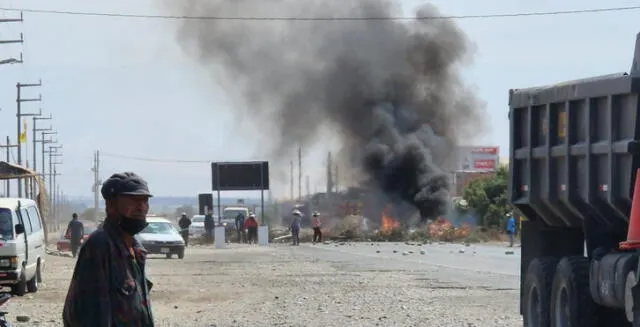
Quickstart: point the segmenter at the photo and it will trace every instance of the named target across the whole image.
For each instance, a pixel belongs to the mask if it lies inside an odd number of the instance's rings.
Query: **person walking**
[[[235,219],[235,228],[237,232],[238,243],[243,243],[245,238],[244,232],[245,230],[245,218],[243,214],[239,212]],[[248,239],[248,234],[247,237]]]
[[[514,214],[507,214],[508,220],[507,218],[506,227],[506,231],[509,238],[509,247],[513,247],[516,233],[516,221],[513,215]]]
[[[255,214],[251,213],[248,218],[245,222],[243,227],[247,229],[247,235],[248,243],[251,244],[257,244],[258,241],[257,238],[258,223],[255,218]]]
[[[84,236],[84,227],[83,222],[79,221],[77,213],[72,213],[72,219],[69,223],[64,237],[70,240],[71,249],[73,257],[76,258],[78,251],[82,244],[82,240]]]
[[[213,233],[215,225],[214,219],[213,216],[213,212],[212,210],[208,210],[206,215],[205,216],[204,220],[205,238],[207,243],[209,243],[213,242]]]
[[[292,245],[297,246],[299,246],[299,235],[301,224],[302,213],[298,210],[294,210],[293,213],[293,218],[292,222],[290,226],[290,230],[292,234]]]
[[[147,279],[145,271],[146,251],[134,237],[148,225],[146,218],[149,208],[148,200],[151,196],[146,181],[134,173],[126,172],[114,174],[102,184],[101,193],[105,201],[106,217],[101,227],[91,234],[79,251],[78,257],[65,301],[62,315],[64,327],[110,327],[119,326],[154,327],[154,321],[149,294],[153,284]]]
[[[180,228],[180,232],[183,239],[185,243],[185,247],[189,246],[188,245],[189,239],[189,228],[192,222],[190,218],[188,217],[186,213],[183,212],[180,219],[178,223]]]
[[[313,241],[314,245],[317,242],[322,242],[322,236],[321,227],[320,214],[316,211],[313,212],[312,224],[313,232],[314,232],[313,237]]]

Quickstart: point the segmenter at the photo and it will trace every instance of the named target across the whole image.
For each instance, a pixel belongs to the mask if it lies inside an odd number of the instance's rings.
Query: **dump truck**
[[[509,200],[518,213],[527,218],[521,225],[521,243],[520,312],[526,327],[571,326],[577,327],[594,326],[627,326],[640,327],[640,289],[638,285],[640,240],[627,238],[640,231],[640,224],[630,229],[630,221],[640,222],[640,218],[630,216],[633,207],[640,211],[640,203],[634,204],[634,187],[640,166],[640,32],[637,37],[631,71],[531,88],[509,90],[510,151]]]

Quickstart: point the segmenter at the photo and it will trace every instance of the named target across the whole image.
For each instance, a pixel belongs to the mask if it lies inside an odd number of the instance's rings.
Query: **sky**
[[[100,149],[100,170],[102,180],[118,171],[135,171],[147,179],[154,194],[168,196],[191,196],[211,190],[209,161],[268,160],[254,155],[265,141],[249,132],[236,132],[260,128],[260,122],[234,123],[234,109],[231,102],[203,69],[179,47],[176,41],[177,22],[173,20],[84,16],[41,13],[24,13],[24,23],[0,23],[0,40],[15,39],[23,32],[25,42],[21,45],[0,45],[0,60],[23,53],[24,64],[0,66],[0,143],[4,144],[5,135],[16,140],[16,83],[43,83],[42,87],[23,89],[24,97],[36,97],[42,93],[42,102],[23,103],[23,112],[41,112],[54,118],[50,121],[38,121],[38,127],[53,127],[59,134],[55,137],[63,147],[58,181],[65,194],[71,196],[91,196],[93,179],[93,152]],[[502,156],[508,156],[508,90],[612,73],[628,71],[631,65],[640,9],[619,12],[481,19],[459,19],[457,23],[475,43],[474,60],[464,72],[464,79],[474,87],[479,97],[486,102],[490,129],[466,142],[470,145],[498,145]],[[509,0],[431,0],[446,15],[472,15],[539,12],[631,6],[637,5],[637,1],[611,0],[605,2],[592,0],[539,1]],[[44,9],[83,12],[101,12],[156,15],[165,13],[161,0],[119,0],[87,2],[68,0],[0,0],[1,8]],[[304,175],[310,175],[311,192],[325,189],[325,159],[327,150],[336,150],[333,141],[303,151]],[[288,167],[272,167],[272,189],[274,197],[286,197],[288,193]],[[399,0],[409,14],[423,1]],[[19,13],[0,10],[0,19],[19,17]],[[27,148],[23,148],[23,156],[32,161],[31,134]],[[255,193],[225,192],[225,195],[256,197]],[[201,161],[197,163],[172,162],[172,160]],[[161,160],[134,160],[129,157]],[[33,127],[29,117],[28,128]]]

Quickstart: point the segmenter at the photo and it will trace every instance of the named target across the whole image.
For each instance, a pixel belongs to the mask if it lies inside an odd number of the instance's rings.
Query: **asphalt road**
[[[442,244],[408,245],[404,243],[332,243],[328,244],[302,244],[300,248],[322,260],[345,265],[354,270],[374,271],[399,270],[417,272],[424,272],[443,282],[458,283],[462,285],[483,287],[497,289],[510,289],[515,290],[519,289],[520,263],[520,248],[511,248],[495,245],[471,245],[467,247],[460,244]],[[508,250],[513,254],[505,254]],[[421,254],[422,249],[425,253]]]

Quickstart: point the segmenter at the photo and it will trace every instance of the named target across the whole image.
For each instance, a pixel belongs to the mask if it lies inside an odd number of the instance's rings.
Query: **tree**
[[[473,209],[478,216],[478,223],[486,228],[504,228],[506,221],[506,216],[511,210],[508,200],[507,194],[508,182],[508,169],[505,167],[500,167],[493,176],[484,178],[477,178],[468,183],[463,192],[463,199],[467,201],[469,207]]]

